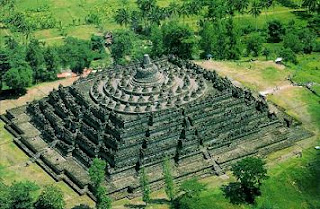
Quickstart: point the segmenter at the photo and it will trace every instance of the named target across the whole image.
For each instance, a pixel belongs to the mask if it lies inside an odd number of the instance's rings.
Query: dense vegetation
[[[68,26],[75,26],[83,24],[92,24],[102,29],[106,21],[112,20],[119,24],[122,29],[113,31],[113,43],[109,49],[113,59],[114,64],[123,64],[140,59],[144,53],[148,53],[155,57],[170,54],[175,54],[186,59],[211,58],[217,60],[236,60],[255,59],[261,55],[268,59],[278,57],[282,57],[286,63],[298,64],[297,54],[307,54],[320,51],[319,30],[319,2],[315,0],[293,1],[289,0],[267,1],[253,0],[231,1],[212,1],[198,0],[159,2],[155,0],[138,0],[134,2],[127,0],[123,0],[117,3],[118,7],[111,12],[105,8],[109,1],[105,1],[105,6],[100,5],[100,11],[96,7],[87,10],[87,15],[84,22],[74,17]],[[0,21],[13,34],[21,34],[25,39],[19,43],[11,36],[6,38],[5,44],[0,45],[1,71],[1,89],[10,88],[20,92],[34,83],[56,79],[56,74],[62,69],[69,68],[79,74],[95,60],[101,60],[100,64],[107,61],[104,39],[101,35],[92,36],[90,42],[68,37],[65,24],[54,16],[48,3],[44,3],[37,7],[21,10],[15,0],[1,0]],[[303,17],[303,22],[298,19],[285,22],[281,20],[268,17],[268,13],[276,4],[296,9],[300,7],[307,9],[295,12],[297,16]],[[65,38],[61,44],[48,47],[45,43],[34,38],[36,30],[57,28]],[[265,24],[260,23],[259,17],[264,11],[266,18]],[[254,21],[242,24],[242,20],[246,18],[251,15]],[[85,8],[86,2],[80,1],[79,6]]]
[[[35,200],[36,191],[40,189],[36,184],[32,182],[27,181],[25,182],[16,182],[9,186],[5,185],[4,183],[0,182],[0,208],[3,209],[45,209],[43,208],[50,209],[63,209],[65,206],[65,202],[63,198],[63,194],[61,190],[55,186],[49,185],[44,188],[41,193]]]
[[[90,66],[92,60],[105,56],[105,52],[100,37],[92,36],[91,40],[89,41],[82,40],[71,37],[66,38],[63,45],[59,46],[46,46],[46,44],[35,39],[31,39],[26,45],[22,45],[11,37],[6,38],[5,46],[0,50],[1,63],[0,61],[1,73],[1,84],[5,84],[12,89],[19,93],[23,92],[25,88],[35,83],[54,80],[57,79],[57,74],[63,69],[69,68],[76,73],[82,73],[83,69]]]

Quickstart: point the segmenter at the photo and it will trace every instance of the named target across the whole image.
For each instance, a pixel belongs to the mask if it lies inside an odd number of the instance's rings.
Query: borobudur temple
[[[162,176],[162,161],[166,157],[172,162],[174,178],[177,182],[193,176],[203,177],[210,175],[220,175],[235,161],[248,156],[263,156],[273,151],[288,147],[296,141],[309,137],[310,133],[302,128],[300,123],[265,101],[263,97],[254,95],[248,90],[235,86],[229,79],[218,76],[215,71],[207,71],[192,62],[171,56],[152,61],[146,54],[142,62],[112,69],[100,69],[85,78],[81,78],[69,87],[60,87],[41,100],[32,102],[24,106],[9,110],[2,117],[6,124],[6,128],[16,137],[15,142],[36,162],[55,179],[64,181],[81,194],[88,194],[92,196],[90,183],[87,171],[95,157],[106,160],[108,165],[106,171],[106,183],[108,191],[114,199],[136,196],[139,192],[139,170],[144,167],[153,189],[159,189],[163,185]]]

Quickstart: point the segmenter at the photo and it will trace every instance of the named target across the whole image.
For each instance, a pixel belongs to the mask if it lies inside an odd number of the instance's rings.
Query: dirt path
[[[51,82],[42,83],[38,85],[32,87],[28,89],[26,94],[18,98],[1,100],[0,103],[0,114],[4,114],[6,110],[16,107],[21,106],[31,101],[40,99],[48,95],[53,89],[57,89],[60,84],[64,86],[68,86],[70,85],[80,77],[78,75],[77,77],[73,77],[65,79],[55,81]]]
[[[46,41],[59,40],[65,38],[64,36],[56,36],[58,37],[54,37],[48,38],[40,39],[40,41]]]
[[[291,84],[285,84],[281,86],[276,86],[273,88],[269,88],[265,90],[258,92],[262,95],[265,96],[271,94],[278,93],[280,91],[284,90],[295,87]]]

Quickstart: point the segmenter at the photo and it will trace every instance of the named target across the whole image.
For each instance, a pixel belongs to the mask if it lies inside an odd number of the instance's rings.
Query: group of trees
[[[171,2],[167,7],[161,7],[157,4],[157,0],[136,0],[137,9],[129,8],[127,0],[121,0],[121,6],[115,13],[114,18],[116,22],[127,27],[113,33],[113,43],[110,49],[114,64],[123,64],[141,58],[144,53],[149,53],[153,57],[158,57],[169,54],[175,54],[186,59],[211,57],[220,60],[237,60],[244,56],[251,56],[256,57],[263,54],[267,59],[272,55],[283,57],[285,61],[297,63],[296,53],[309,53],[320,48],[320,44],[316,41],[317,19],[312,20],[308,26],[301,26],[291,22],[287,26],[277,20],[270,20],[264,28],[255,28],[250,25],[243,26],[236,23],[236,14],[240,19],[242,14],[248,13],[257,18],[261,13],[262,9],[268,9],[274,4],[273,0],[264,1],[260,0],[250,0],[222,1],[190,0],[179,2]],[[22,12],[15,11],[15,0],[2,0],[0,4],[5,8],[12,8],[3,12],[12,30],[24,34],[25,38],[25,46],[17,43],[12,38],[8,39],[5,48],[0,48],[1,81],[1,85],[5,83],[10,88],[20,92],[33,83],[55,79],[57,74],[61,68],[68,68],[77,73],[81,73],[84,67],[89,67],[92,60],[105,57],[104,38],[97,36],[93,36],[90,41],[79,40],[74,38],[66,38],[63,46],[55,47],[48,47],[40,41],[30,38],[33,30]],[[316,16],[319,6],[319,2],[315,0],[304,0],[303,5]],[[185,24],[184,18],[192,15],[198,22],[198,30]],[[275,50],[265,43],[281,43],[282,49]],[[183,21],[179,21],[182,16]]]
[[[14,182],[12,185],[8,186],[1,182],[0,183],[0,208],[3,209],[45,209],[43,208],[50,209],[65,209],[65,204],[64,197],[62,191],[58,187],[50,185],[45,186],[42,190],[39,196],[38,196],[35,201],[35,197],[36,191],[40,189],[35,183],[27,181],[28,182]]]
[[[229,184],[222,187],[222,191],[223,191],[226,198],[229,198],[231,203],[236,204],[246,203],[253,204],[255,200],[255,197],[261,195],[260,188],[263,180],[268,179],[267,172],[265,166],[265,162],[258,158],[249,157],[242,160],[232,166],[231,170],[238,181],[229,183]]]
[[[313,51],[316,44],[314,28],[303,26],[295,26],[291,23],[285,25],[278,20],[269,20],[264,28],[258,28],[256,23],[255,29],[250,29],[251,25],[240,26],[235,19],[236,13],[240,19],[242,14],[247,13],[256,18],[260,15],[263,9],[266,10],[276,3],[272,0],[265,1],[259,0],[216,1],[194,0],[183,1],[182,3],[176,2],[171,3],[166,7],[159,7],[156,0],[137,0],[138,10],[132,10],[125,6],[117,10],[114,17],[118,24],[130,27],[126,30],[122,30],[115,33],[115,45],[110,49],[115,62],[121,64],[127,61],[133,60],[142,52],[149,53],[154,57],[159,57],[162,55],[171,53],[187,59],[200,56],[201,58],[212,57],[219,60],[235,60],[239,59],[243,56],[251,56],[256,57],[262,54],[268,58],[272,54],[283,57],[286,62],[298,63],[294,53],[309,53]],[[197,31],[180,21],[174,17],[186,16],[190,16],[193,15],[198,19],[199,29]],[[267,43],[281,43],[284,47],[275,51],[271,47],[266,47]],[[303,4],[311,10],[308,5],[318,4],[314,0],[305,0]],[[134,49],[134,46],[140,47],[141,50]],[[122,39],[122,36],[128,40]],[[143,44],[135,44],[137,42]]]
[[[106,162],[100,159],[96,158],[95,157],[92,164],[89,169],[89,174],[91,182],[93,185],[93,192],[97,199],[96,202],[96,209],[110,209],[111,207],[111,199],[108,197],[106,187],[105,189],[104,182],[105,178]]]
[[[230,199],[230,202],[234,204],[243,204],[241,203],[254,204],[256,196],[261,195],[260,188],[264,180],[268,178],[265,163],[261,158],[249,157],[241,160],[232,166],[231,170],[238,181],[236,182],[232,182],[227,185],[222,186],[221,188],[226,198]],[[194,178],[184,181],[177,189],[172,174],[170,162],[166,157],[163,162],[163,176],[165,184],[165,192],[173,208],[180,209],[207,208],[208,206],[202,203],[202,199],[200,198],[201,192],[206,191],[206,185],[198,181]],[[140,171],[140,183],[142,191],[142,199],[147,205],[150,201],[150,186],[144,167]]]
[[[26,46],[21,45],[13,37],[8,37],[4,48],[0,48],[0,54],[1,82],[0,90],[4,83],[9,87],[17,92],[24,92],[26,87],[27,87],[34,83],[53,80],[57,78],[57,73],[59,73],[62,68],[69,68],[76,73],[81,73],[85,67],[89,67],[92,60],[98,58],[105,56],[104,41],[100,36],[92,36],[91,40],[89,41],[82,40],[70,37],[66,38],[62,46],[45,46],[45,43],[32,38]]]
[[[0,181],[0,208],[3,209],[64,209],[66,205],[63,192],[57,187],[52,185],[48,185],[43,187],[40,195],[37,195],[37,191],[40,190],[40,187],[34,183],[29,181],[23,182],[14,182],[11,186],[6,185]],[[93,192],[97,199],[96,204],[96,209],[111,209],[111,200],[108,196],[104,184],[106,165],[105,161],[98,159],[94,159],[93,163],[89,169],[89,174],[92,184]],[[87,205],[82,204],[77,206],[73,207],[73,209],[92,209]]]

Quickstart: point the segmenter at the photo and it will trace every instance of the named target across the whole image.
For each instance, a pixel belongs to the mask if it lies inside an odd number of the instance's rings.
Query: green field
[[[121,1],[115,0],[90,0],[86,1],[82,0],[67,0],[69,1],[61,0],[20,0],[17,6],[17,10],[24,12],[33,9],[48,7],[49,12],[53,15],[57,22],[61,22],[66,31],[67,36],[71,36],[83,39],[88,39],[91,35],[99,32],[112,31],[122,27],[115,23],[113,17],[116,10],[122,6]],[[264,10],[259,17],[255,18],[248,14],[240,15],[236,15],[235,22],[240,23],[241,27],[249,25],[258,25],[259,28],[263,28],[268,20],[277,19],[281,20],[284,24],[294,19],[297,23],[305,24],[306,21],[296,16],[292,11],[301,11],[301,9],[289,9],[280,5],[276,5],[265,12]],[[33,33],[34,37],[47,42],[47,44],[60,44],[63,37],[57,28],[54,29],[38,30]],[[87,25],[85,19],[87,15],[92,12],[99,14],[102,18],[102,22],[100,27],[92,25]],[[187,24],[196,29],[198,28],[198,16],[191,16],[189,17],[180,17],[178,20]],[[177,2],[172,0],[158,0],[158,4],[161,6],[166,6],[171,2]],[[10,34],[16,36],[20,34],[12,34],[8,29],[1,29],[0,34],[2,36]],[[132,8],[136,8],[135,0],[129,0],[126,6]],[[80,26],[73,26],[73,20],[80,20]]]

